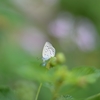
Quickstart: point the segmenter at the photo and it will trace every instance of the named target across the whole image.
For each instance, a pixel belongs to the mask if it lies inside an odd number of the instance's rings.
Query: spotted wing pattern
[[[44,46],[42,54],[43,60],[44,61],[49,60],[47,59],[51,59],[50,58],[55,56],[55,49],[52,45],[51,43],[47,42],[46,42]]]

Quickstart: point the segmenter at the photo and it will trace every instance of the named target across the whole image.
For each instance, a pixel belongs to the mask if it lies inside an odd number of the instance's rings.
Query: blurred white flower
[[[93,50],[95,48],[96,44],[96,39],[97,35],[96,37],[97,33],[96,30],[94,26],[91,21],[90,21],[87,19],[82,19],[80,20],[79,20],[78,24],[77,22],[76,33],[77,33],[74,40],[75,40],[75,42],[79,47],[81,50],[85,51],[89,50]]]
[[[65,13],[67,14],[62,13],[64,14],[60,14],[57,19],[56,19],[49,24],[49,28],[50,34],[58,38],[65,38],[71,33],[73,26],[74,21],[72,15],[70,14]]]
[[[74,45],[72,45],[73,41],[75,45],[76,44],[79,48],[79,49],[83,51],[87,51],[94,50],[96,46],[97,34],[97,32],[94,25],[93,24],[89,19],[85,18],[79,18],[76,20],[75,21],[75,17],[74,17],[69,13],[61,13],[56,19],[49,24],[49,31],[50,35],[54,36],[55,37],[60,39],[59,42],[61,42],[61,45],[64,49],[65,47],[64,45],[64,48],[62,44],[64,44],[65,42],[66,46],[68,46],[70,42],[70,47]]]
[[[23,49],[24,49],[30,53],[30,54],[34,55],[41,54],[41,52],[43,48],[43,46],[45,42],[47,39],[48,38],[44,35],[43,34],[39,29],[33,28],[25,28],[27,29],[23,29],[21,32],[19,39],[19,43]]]

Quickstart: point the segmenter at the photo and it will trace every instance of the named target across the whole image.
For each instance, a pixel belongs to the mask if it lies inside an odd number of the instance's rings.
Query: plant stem
[[[42,85],[42,83],[40,83],[40,84],[37,91],[35,100],[38,100],[39,93]]]

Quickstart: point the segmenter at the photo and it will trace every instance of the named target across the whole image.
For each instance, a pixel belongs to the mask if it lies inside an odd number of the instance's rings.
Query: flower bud
[[[50,60],[50,64],[51,66],[55,66],[57,63],[57,58],[56,57],[52,57]]]
[[[63,53],[59,53],[56,55],[57,61],[57,62],[61,64],[64,63],[65,63],[66,59]]]
[[[46,68],[49,69],[52,67],[54,67],[57,63],[57,61],[56,57],[54,57],[50,58],[50,59],[47,63]]]

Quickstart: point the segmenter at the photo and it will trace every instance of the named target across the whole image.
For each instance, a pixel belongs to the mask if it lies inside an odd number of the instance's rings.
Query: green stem
[[[40,83],[40,84],[37,91],[35,100],[38,100],[39,93],[42,85],[42,83]]]

